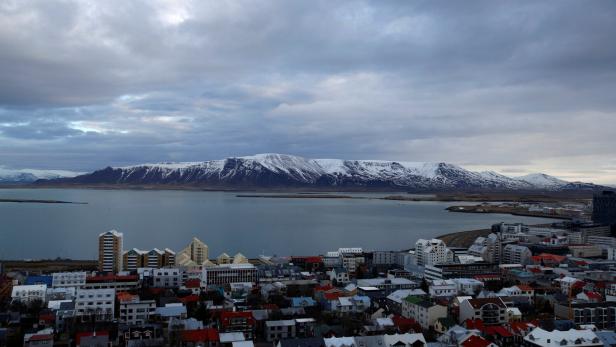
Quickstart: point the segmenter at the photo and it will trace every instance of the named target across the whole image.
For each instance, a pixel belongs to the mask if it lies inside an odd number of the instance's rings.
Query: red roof
[[[317,291],[327,291],[335,288],[333,286],[328,284],[329,285],[319,286],[321,285],[316,286],[314,290]]]
[[[82,337],[99,336],[108,336],[109,334],[109,332],[105,331],[96,331],[94,332],[78,332],[76,335],[76,344],[78,345],[80,344],[80,340]]]
[[[54,339],[52,334],[36,334],[38,335],[34,335],[29,338],[29,341],[45,341]]]
[[[517,333],[526,331],[533,328],[538,326],[531,322],[517,322],[513,321],[509,323],[511,330]]]
[[[250,325],[254,325],[254,319],[251,311],[243,311],[239,312],[227,311],[223,311],[220,316],[223,327],[225,327],[232,323],[231,320],[239,318],[243,318],[246,320],[246,324]]]
[[[192,330],[185,330],[181,332],[181,338],[183,342],[192,342],[194,343],[210,341],[210,342],[219,341],[219,335],[217,330],[213,328],[204,328],[206,329]]]
[[[185,297],[179,298],[180,301],[185,304],[190,303],[199,302],[199,296],[194,294],[192,294]]]
[[[532,256],[531,258],[534,262],[539,263],[543,260],[543,261],[554,262],[559,263],[565,260],[566,258],[567,257],[548,253],[547,253],[542,253],[536,256]]]
[[[475,274],[474,279],[482,281],[499,280],[501,280],[502,279],[500,275],[496,274],[484,274],[480,275],[476,275]]]
[[[592,292],[588,291],[590,292],[586,292],[587,297],[590,299],[601,300],[602,298],[601,294],[600,294],[596,292]]]
[[[476,319],[474,320],[469,319],[465,320],[465,325],[467,329],[476,329],[482,331],[483,331],[484,327],[483,322],[481,319]]]
[[[529,268],[529,271],[535,273],[539,273],[543,272],[538,268],[536,268],[532,267],[534,268]]]
[[[54,322],[55,320],[55,315],[52,313],[43,313],[39,314],[39,321],[44,321],[49,323],[50,322]]]
[[[484,332],[489,335],[498,335],[502,337],[509,337],[513,336],[511,332],[510,332],[502,326],[489,326],[487,327],[486,327]]]
[[[462,341],[461,346],[466,347],[485,347],[490,346],[491,342],[481,337],[476,335],[472,335],[463,342]]]
[[[201,279],[187,279],[185,283],[185,286],[188,288],[200,288],[201,281],[199,280]]]
[[[104,275],[99,275],[87,277],[86,280],[87,283],[100,282],[123,282],[138,281],[138,275],[123,275],[108,274]]]

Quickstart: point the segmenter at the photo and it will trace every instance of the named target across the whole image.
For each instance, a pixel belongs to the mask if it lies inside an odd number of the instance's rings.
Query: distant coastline
[[[54,204],[87,204],[87,202],[74,202],[70,201],[54,200],[49,200],[27,199],[8,199],[0,198],[0,203],[33,203]]]

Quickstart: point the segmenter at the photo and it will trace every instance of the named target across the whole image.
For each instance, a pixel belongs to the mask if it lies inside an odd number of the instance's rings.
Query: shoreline
[[[492,229],[488,228],[486,229],[478,229],[472,230],[462,231],[440,235],[435,237],[437,239],[443,240],[448,247],[457,247],[468,248],[474,242],[476,238],[481,236],[484,237],[492,233]],[[550,226],[550,224],[532,224],[531,227],[543,227]]]
[[[449,212],[462,213],[489,214],[507,214],[515,216],[535,217],[542,218],[549,218],[553,219],[570,220],[574,218],[570,216],[560,215],[547,214],[542,212],[532,212],[522,209],[510,207],[501,207],[485,205],[475,205],[473,206],[450,206],[446,208]]]

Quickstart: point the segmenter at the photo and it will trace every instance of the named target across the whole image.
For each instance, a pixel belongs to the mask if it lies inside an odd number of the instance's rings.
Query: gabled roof
[[[471,336],[461,343],[460,345],[464,347],[486,347],[491,345],[491,342],[479,336],[475,335],[471,335]]]

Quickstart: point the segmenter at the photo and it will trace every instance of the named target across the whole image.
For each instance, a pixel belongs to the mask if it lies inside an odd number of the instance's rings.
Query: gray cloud
[[[506,172],[546,171],[570,179],[590,179],[600,182],[616,182],[616,165],[614,158],[616,119],[616,46],[611,43],[616,33],[616,5],[610,1],[549,3],[529,1],[510,3],[487,1],[455,2],[421,1],[364,2],[324,1],[305,2],[133,1],[64,1],[5,1],[0,6],[0,163],[5,166],[89,170],[105,166],[169,160],[201,160],[265,152],[283,152],[315,157],[377,158],[382,159],[448,161],[475,168],[496,168]]]

